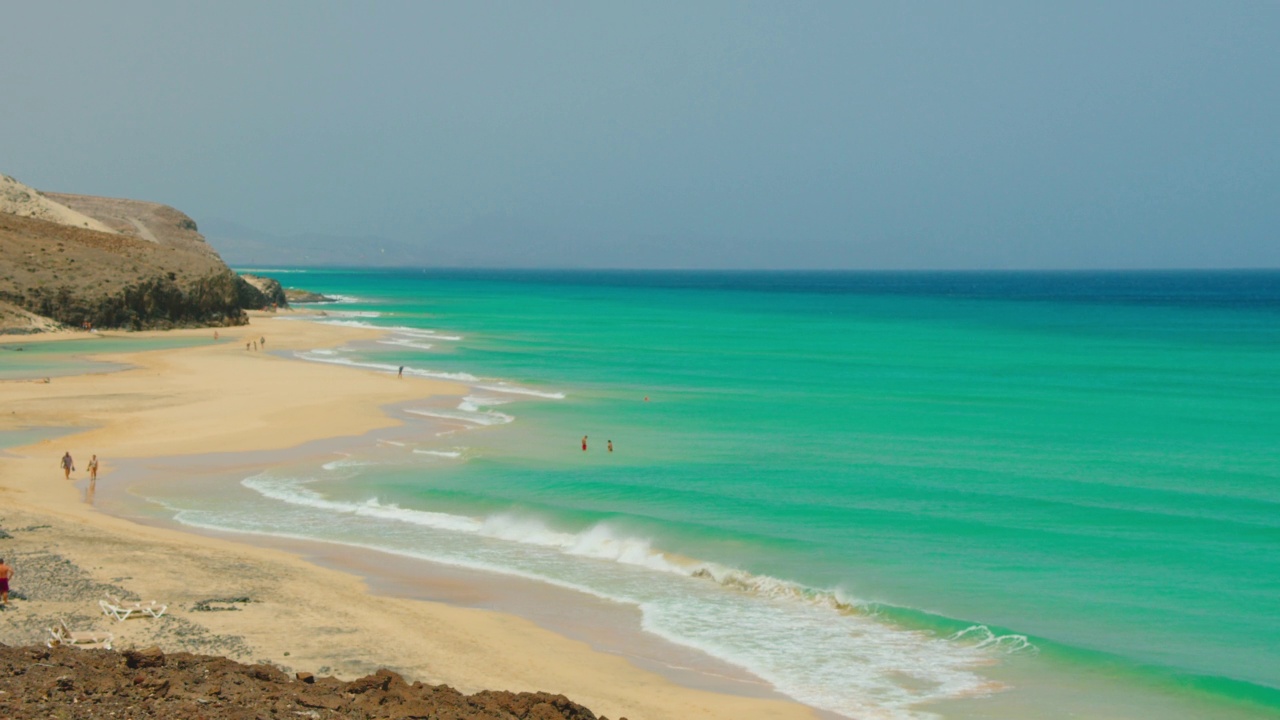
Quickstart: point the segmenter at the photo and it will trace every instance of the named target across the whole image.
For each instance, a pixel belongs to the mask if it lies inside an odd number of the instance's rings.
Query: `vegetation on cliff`
[[[216,257],[193,253],[132,237],[72,227],[43,220],[0,214],[0,300],[66,325],[141,329],[204,325],[238,325],[248,322],[240,304],[237,276]]]
[[[244,325],[248,320],[243,310],[286,305],[284,292],[275,281],[265,278],[244,279],[236,275],[205,241],[193,219],[170,207],[144,201],[39,192],[5,176],[0,204],[0,330],[37,331],[49,327],[33,314],[71,327],[120,328],[136,330],[194,326]]]

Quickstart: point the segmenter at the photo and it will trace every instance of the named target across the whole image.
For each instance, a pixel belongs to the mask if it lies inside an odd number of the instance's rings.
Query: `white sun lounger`
[[[46,645],[51,648],[57,645],[64,645],[86,649],[111,649],[111,644],[114,638],[113,634],[109,632],[79,631],[72,631],[64,620],[59,620],[59,624],[47,630],[51,633],[51,640],[47,641]]]
[[[131,615],[135,613],[156,618],[161,617],[167,609],[167,605],[160,604],[156,601],[143,602],[133,601],[122,601],[108,594],[108,599],[99,601],[100,607],[106,615],[114,617],[117,621],[124,621]]]

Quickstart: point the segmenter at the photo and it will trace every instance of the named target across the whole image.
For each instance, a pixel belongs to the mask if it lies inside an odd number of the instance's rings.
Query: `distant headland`
[[[38,191],[9,176],[0,177],[0,332],[39,332],[61,328],[145,330],[200,326],[235,326],[247,324],[246,310],[287,306],[288,301],[279,283],[269,278],[236,275],[201,235],[194,220],[176,209],[155,202]]]

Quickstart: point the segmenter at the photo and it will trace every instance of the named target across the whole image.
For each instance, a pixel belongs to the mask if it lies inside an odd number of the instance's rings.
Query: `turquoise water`
[[[43,440],[54,438],[75,431],[70,429],[42,427],[38,428],[27,428],[12,430],[0,430],[0,456],[6,455],[9,449],[34,444]]]
[[[107,336],[94,334],[81,339],[52,342],[15,340],[0,343],[0,381],[35,379],[123,369],[119,364],[88,359],[90,355],[178,348],[209,342],[204,339],[173,337],[153,337],[141,338],[124,335]]]
[[[313,360],[464,380],[469,396],[408,407],[409,417],[445,424],[408,442],[310,467],[276,467],[243,480],[254,502],[176,509],[180,522],[234,530],[317,537],[551,582],[640,607],[645,630],[738,664],[803,702],[852,717],[1280,717],[1280,273],[932,274],[461,273],[313,270],[279,275],[285,284],[345,296],[327,320],[396,328],[383,344],[303,354]]]

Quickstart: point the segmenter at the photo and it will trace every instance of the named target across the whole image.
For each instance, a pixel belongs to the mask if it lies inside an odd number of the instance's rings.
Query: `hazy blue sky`
[[[271,233],[375,234],[421,244],[442,264],[637,267],[917,268],[1280,267],[1280,3],[1274,2],[1072,2],[602,3],[335,3],[305,2],[7,3],[0,18],[0,171],[43,189],[150,199],[174,205],[201,221],[226,220]]]

